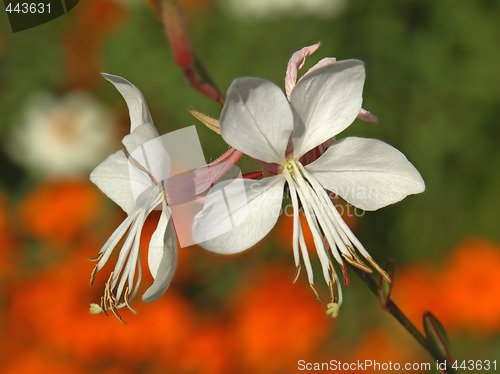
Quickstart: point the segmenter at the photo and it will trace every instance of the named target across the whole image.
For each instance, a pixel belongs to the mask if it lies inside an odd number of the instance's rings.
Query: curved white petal
[[[280,213],[282,202],[285,179],[282,175],[257,180],[240,180],[244,186],[246,197],[232,192],[228,181],[217,183],[207,196],[203,210],[195,218],[193,229],[193,239],[205,248],[216,253],[227,254],[237,253],[249,248],[258,242],[268,234],[275,225]]]
[[[91,172],[90,179],[97,187],[124,210],[127,214],[131,214],[136,205],[129,178],[129,164],[124,152],[121,150],[111,155],[100,164]]]
[[[330,64],[336,63],[337,61],[338,60],[334,57],[327,57],[325,58],[324,58],[319,61],[306,72],[299,80],[299,81],[320,68],[321,68]]]
[[[365,76],[365,70],[362,62],[357,60],[345,60],[328,64],[309,73],[302,78],[292,90],[290,103],[295,110],[294,132],[292,136],[295,157],[300,157],[308,151],[338,134],[351,124],[360,112],[362,101],[362,93]]]
[[[131,123],[131,127],[130,132],[132,132],[139,126],[145,123],[152,123],[151,116],[146,102],[142,94],[139,89],[127,80],[119,76],[109,74],[105,73],[101,73],[103,77],[113,84],[121,94],[125,100],[128,106]]]
[[[409,195],[424,192],[425,184],[420,174],[401,152],[389,145],[379,140],[353,137],[349,137],[335,143],[318,159],[305,167],[325,188],[339,195],[352,205],[362,209],[371,211],[397,202]]]
[[[159,133],[155,127],[151,122],[148,122],[143,124],[136,127],[131,133],[127,135],[123,138],[122,143],[126,148],[128,153],[131,154],[138,148],[145,145],[148,142],[159,137]]]
[[[254,158],[267,162],[281,162],[285,160],[285,154],[291,132],[293,128],[293,117],[289,103],[280,88],[273,83],[262,79],[254,78],[241,78],[233,81],[228,91],[225,105],[221,114],[221,134],[225,141],[233,147]]]
[[[176,269],[178,256],[176,235],[172,223],[170,209],[163,202],[163,210],[157,227],[151,238],[148,253],[148,264],[150,272],[154,279],[153,283],[142,296],[143,301],[150,302],[155,301],[165,293],[171,282]]]

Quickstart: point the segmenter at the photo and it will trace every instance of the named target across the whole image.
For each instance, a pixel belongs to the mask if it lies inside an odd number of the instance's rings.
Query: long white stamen
[[[131,296],[133,299],[136,295],[138,291],[142,278],[142,271],[141,260],[139,256],[138,261],[138,276],[137,278],[135,287],[131,295]]]
[[[327,211],[324,206],[320,202],[316,192],[311,187],[305,180],[302,176],[296,167],[297,174],[297,178],[302,187],[306,190],[310,198],[311,204],[321,226],[322,230],[327,238],[332,254],[338,263],[342,265],[343,261],[336,250],[336,243],[341,241],[331,221],[328,217]],[[344,243],[339,243],[342,245]],[[347,253],[347,249],[345,249]]]
[[[332,316],[337,314],[338,308],[343,302],[342,286],[335,270],[331,262],[332,257],[341,265],[343,272],[345,271],[344,259],[351,264],[365,271],[372,272],[356,255],[355,247],[378,271],[379,267],[373,261],[368,253],[346,224],[324,188],[312,174],[297,160],[289,160],[283,167],[283,173],[289,186],[290,196],[294,210],[293,223],[294,227],[293,238],[293,247],[296,266],[300,264],[299,253],[302,257],[306,268],[309,281],[312,287],[313,281],[313,274],[299,216],[299,204],[301,204],[307,223],[311,231],[316,249],[322,268],[325,281],[330,288],[332,297],[332,303],[329,312]],[[383,276],[383,271],[379,270]]]
[[[314,195],[318,200],[322,200],[324,204],[321,204],[321,201],[317,201],[318,206],[323,209],[326,214],[329,218],[327,221],[332,234],[334,237],[334,242],[340,251],[347,257],[352,258],[352,256],[346,246],[352,244],[342,229],[338,224],[337,219],[333,211],[337,212],[337,211],[333,203],[328,197],[327,193],[324,189],[310,173],[299,163],[299,167],[310,183],[315,193]],[[331,242],[331,248],[334,258],[336,251]]]
[[[314,177],[303,168],[305,174],[310,175],[311,184],[315,186],[315,189],[318,193],[318,195],[322,196],[325,203],[332,208],[328,210],[333,216],[332,220],[339,229],[338,231],[345,234],[349,239],[346,244],[356,248],[381,275],[390,282],[390,279],[386,272],[377,265],[362,244],[352,232],[348,225],[344,221],[332,202],[324,189]],[[368,269],[359,259],[355,259],[361,269],[368,271]],[[353,253],[353,256],[348,256],[351,258],[356,256]]]
[[[329,261],[322,236],[316,220],[316,215],[314,211],[314,208],[311,210],[310,204],[313,203],[312,198],[308,189],[304,186],[300,184],[296,184],[298,188],[296,190],[302,203],[302,206],[309,226],[313,235],[313,239],[315,243],[316,248],[322,267],[324,277],[327,284],[330,278],[328,267]],[[298,183],[299,179],[295,173],[292,176],[294,183]]]
[[[337,291],[338,299],[337,303],[339,307],[340,307],[343,301],[342,287],[341,286],[340,281],[334,269],[332,269],[334,278],[335,279],[335,283],[337,287]]]
[[[160,203],[163,198],[163,194],[160,194],[149,206],[147,210],[142,212],[137,219],[138,225],[135,233],[134,234],[134,239],[127,262],[126,266],[121,277],[120,282],[116,291],[116,297],[118,301],[121,297],[126,279],[128,279],[128,287],[130,291],[133,286],[133,280],[135,276],[136,267],[137,265],[140,246],[140,239],[142,230],[146,219],[155,207]],[[112,289],[116,283],[112,284],[112,285]]]
[[[284,170],[284,175],[288,183],[293,209],[293,233],[292,244],[295,262],[295,266],[298,267],[300,263],[299,252],[299,232],[301,229],[299,214],[299,206],[297,198],[297,193],[294,185],[289,174],[288,170]]]
[[[309,257],[308,250],[304,237],[303,233],[301,228],[299,235],[299,240],[300,248],[303,260],[304,263],[306,268],[306,272],[308,276],[308,280],[310,284],[314,283],[313,271],[310,259]]]
[[[129,260],[130,262],[130,267],[127,263],[128,273],[128,284],[129,290],[133,288],[134,283],[133,283],[138,262],[139,253],[140,245],[140,235],[138,235],[134,243],[130,256]],[[121,289],[117,289],[117,293],[121,293],[123,287],[122,285]],[[142,226],[144,225],[145,219],[144,220],[141,225],[141,232],[142,230]],[[125,278],[122,280],[124,284]]]
[[[130,233],[133,235],[133,241],[128,251],[127,252],[128,256],[126,264],[122,274],[120,276],[120,280],[117,288],[115,293],[115,297],[119,300],[122,294],[124,288],[125,280],[130,277],[130,274],[135,267],[136,267],[137,259],[134,255],[139,249],[141,232],[146,218],[146,212],[144,212],[136,219],[137,225],[134,233]],[[115,288],[117,282],[115,280],[111,285],[111,289]],[[133,288],[129,283],[129,289]]]
[[[124,220],[112,234],[103,246],[99,252],[99,254],[103,253],[103,255],[100,259],[97,265],[97,271],[101,270],[104,266],[109,258],[114,249],[118,243],[122,238],[129,228],[134,221],[139,211],[135,211]]]
[[[301,252],[304,264],[305,265],[309,283],[312,284],[314,283],[313,271],[308,252],[308,250],[306,245],[301,227],[300,220],[299,222],[299,228],[298,235],[300,247]],[[290,188],[291,194],[292,196],[295,195],[295,199],[292,199],[292,202],[294,210],[294,216],[297,211],[297,219],[298,217],[299,207],[297,197],[297,189],[295,188],[295,184],[288,170],[286,168],[282,171],[287,181]]]
[[[138,232],[140,236],[140,222],[143,212],[141,212],[135,220],[132,226],[120,251],[118,259],[113,272],[113,276],[111,282],[111,289],[114,289],[122,271],[123,266],[129,254],[136,236],[137,236]]]
[[[329,209],[322,204],[318,195],[318,191],[306,182],[300,174],[298,174],[302,180],[305,187],[314,190],[310,194],[312,197],[314,207],[321,224],[323,231],[327,237],[330,246],[331,252],[334,257],[341,266],[343,262],[336,249],[338,247],[343,254],[351,258],[351,255],[343,242],[340,237],[335,226],[332,221],[328,211]],[[298,164],[299,168],[302,165]]]

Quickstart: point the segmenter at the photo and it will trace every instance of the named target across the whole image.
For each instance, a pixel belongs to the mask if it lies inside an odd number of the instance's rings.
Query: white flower
[[[141,281],[142,273],[139,252],[141,232],[146,219],[153,210],[161,207],[161,214],[157,227],[150,240],[148,252],[148,266],[154,281],[142,296],[143,300],[149,302],[156,300],[166,291],[173,277],[177,263],[177,242],[171,218],[171,212],[166,203],[163,183],[157,181],[151,173],[149,165],[139,158],[134,158],[141,146],[149,141],[158,138],[159,134],[154,126],[146,103],[140,91],[128,81],[120,77],[107,74],[102,75],[115,86],[125,99],[130,112],[131,132],[123,140],[124,149],[110,156],[92,171],[90,178],[103,192],[123,209],[128,215],[103,246],[96,259],[97,263],[92,273],[91,284],[93,284],[96,273],[103,268],[115,248],[122,238],[125,237],[115,267],[106,284],[100,307],[103,311],[110,310],[121,320],[117,309],[125,306],[132,310],[129,303],[136,295]],[[168,160],[157,159],[155,168],[163,169]],[[140,186],[141,195],[137,196],[137,186]],[[99,308],[93,307],[94,312]]]
[[[276,0],[272,1],[266,0],[219,0],[224,10],[228,10],[233,15],[239,17],[265,19],[274,18],[282,16],[297,15],[302,16],[307,15],[321,18],[325,18],[338,15],[344,10],[347,4],[346,0]]]
[[[232,230],[213,239],[202,242],[202,246],[217,253],[228,254],[240,252],[257,243],[274,227],[280,212],[285,185],[294,208],[293,252],[296,266],[299,270],[303,261],[312,290],[314,285],[313,273],[299,218],[299,210],[303,211],[313,236],[324,279],[331,291],[332,303],[329,307],[333,315],[342,301],[341,289],[331,259],[339,264],[347,282],[345,261],[368,272],[372,271],[361,259],[359,254],[384,276],[389,277],[378,266],[342,219],[329,196],[327,190],[335,193],[354,206],[371,211],[399,201],[408,195],[422,192],[425,186],[420,174],[401,152],[380,140],[350,137],[335,142],[313,162],[306,164],[301,159],[307,152],[327,142],[348,127],[360,115],[365,74],[363,63],[357,60],[344,60],[312,69],[290,90],[289,101],[278,86],[266,80],[255,78],[240,78],[231,83],[221,117],[221,135],[228,144],[257,160],[275,175],[257,180],[244,179],[247,194],[246,221]],[[194,224],[194,237],[207,238],[206,228],[228,219],[217,206],[217,201],[209,193],[204,207]],[[231,210],[228,215],[238,213]]]
[[[113,146],[116,130],[115,120],[109,111],[88,94],[81,92],[72,92],[61,98],[56,98],[47,93],[35,95],[27,104],[20,122],[13,128],[11,136],[7,145],[7,149],[13,160],[35,173],[50,177],[71,176],[90,170],[97,165],[99,161]]]

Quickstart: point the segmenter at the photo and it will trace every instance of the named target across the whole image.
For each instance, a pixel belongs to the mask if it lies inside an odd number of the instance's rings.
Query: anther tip
[[[330,317],[335,318],[338,316],[340,307],[339,304],[335,303],[336,302],[332,302],[328,304],[327,305],[327,309],[326,314],[332,316]]]
[[[89,313],[93,315],[95,315],[99,314],[103,312],[103,310],[100,305],[93,303],[91,303],[89,309]]]

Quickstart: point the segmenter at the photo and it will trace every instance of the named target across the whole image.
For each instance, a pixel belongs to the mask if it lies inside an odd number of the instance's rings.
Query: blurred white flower
[[[246,0],[219,0],[221,8],[228,11],[232,15],[238,17],[250,17],[264,19],[274,18],[292,15],[300,15],[313,16],[322,18],[326,18],[338,15],[343,11],[347,3],[346,0],[254,0],[250,1]]]
[[[116,121],[111,112],[100,104],[89,94],[81,92],[72,92],[61,98],[56,97],[49,93],[36,94],[26,104],[20,120],[13,128],[6,146],[7,152],[14,161],[32,172],[44,177],[51,177],[74,176],[84,173],[96,166],[108,152],[114,148],[116,132]]]

